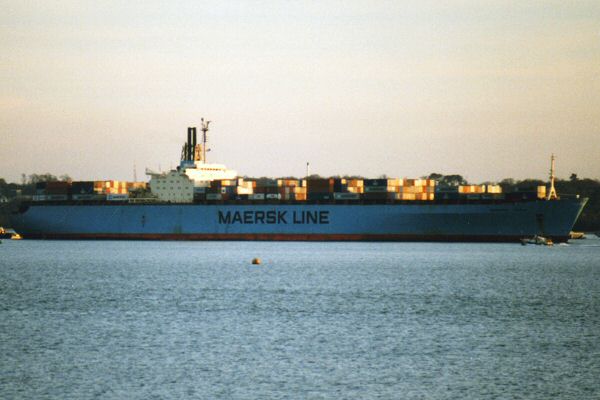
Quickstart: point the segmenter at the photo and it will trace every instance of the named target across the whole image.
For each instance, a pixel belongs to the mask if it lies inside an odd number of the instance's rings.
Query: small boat
[[[551,246],[553,245],[553,241],[549,238],[544,237],[540,235],[535,235],[531,238],[522,238],[521,240],[521,244],[524,245],[530,244]]]
[[[7,238],[7,239],[12,237],[12,233],[6,230],[2,227],[0,225],[0,239],[3,238]]]
[[[15,233],[11,236],[11,240],[21,240],[22,238],[20,234],[16,233]]]

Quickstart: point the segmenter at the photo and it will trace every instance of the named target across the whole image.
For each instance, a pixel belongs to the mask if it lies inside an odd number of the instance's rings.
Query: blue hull
[[[213,205],[199,204],[39,204],[31,203],[18,214],[13,215],[13,228],[25,238],[85,239],[228,240],[376,240],[455,241],[512,241],[539,234],[565,242],[587,199],[564,199],[566,200],[487,204],[482,203],[456,204],[429,203],[364,205],[338,204],[217,204]]]

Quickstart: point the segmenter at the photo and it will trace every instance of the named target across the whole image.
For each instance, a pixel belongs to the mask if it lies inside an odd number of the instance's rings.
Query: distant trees
[[[9,199],[16,197],[19,190],[22,195],[32,195],[35,191],[35,185],[40,182],[70,181],[72,181],[71,177],[66,174],[60,175],[60,177],[56,177],[55,175],[48,173],[41,174],[31,174],[27,176],[26,174],[21,174],[21,184],[13,183],[7,183],[5,179],[0,178],[0,197],[6,197]]]
[[[572,173],[570,176],[569,180],[572,182],[574,182],[578,180],[578,177],[576,173]]]
[[[432,179],[437,181],[439,185],[449,187],[451,187],[468,184],[467,180],[460,175],[455,174],[451,175],[444,175],[437,173],[432,173],[427,176],[427,179]]]
[[[29,175],[27,180],[25,184],[35,184],[39,182],[46,182],[67,181],[72,181],[71,177],[65,173],[59,177],[57,177],[52,174],[48,173],[43,174],[33,174]]]

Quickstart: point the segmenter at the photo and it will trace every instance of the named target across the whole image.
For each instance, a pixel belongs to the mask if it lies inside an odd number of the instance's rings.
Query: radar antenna
[[[549,174],[550,180],[550,187],[549,192],[547,198],[547,200],[555,200],[558,198],[555,187],[554,182],[555,184],[555,158],[556,158],[554,154],[552,154],[551,157],[551,161],[550,176]]]

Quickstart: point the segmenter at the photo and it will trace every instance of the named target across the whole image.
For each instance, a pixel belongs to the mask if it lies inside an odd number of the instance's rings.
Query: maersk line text
[[[289,216],[287,211],[279,211],[275,210],[265,211],[250,210],[246,211],[237,211],[233,212],[229,211],[218,211],[218,224],[307,224],[329,224],[329,211],[292,211]]]

